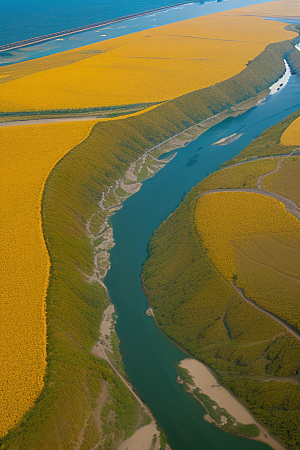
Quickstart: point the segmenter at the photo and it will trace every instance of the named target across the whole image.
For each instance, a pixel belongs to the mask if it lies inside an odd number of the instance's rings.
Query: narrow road
[[[211,193],[228,192],[249,192],[267,196],[273,198],[282,202],[285,206],[286,210],[292,214],[300,220],[300,210],[298,206],[293,202],[291,200],[276,194],[260,189],[217,189],[213,190],[207,191],[199,196],[200,197]],[[298,340],[300,341],[300,335],[295,331],[288,325],[275,315],[268,311],[264,309],[257,304],[246,297],[244,295],[240,289],[232,283],[230,283],[232,286],[245,301],[252,306],[271,317],[281,325]],[[297,149],[293,150],[296,151]]]
[[[101,120],[102,119],[94,116],[82,116],[80,117],[56,118],[50,119],[52,118],[21,120],[2,122],[0,123],[0,127],[22,126],[27,125],[45,124],[50,123],[66,122],[83,121]]]
[[[149,107],[144,108],[130,113],[126,113],[113,117],[86,116],[68,117],[45,118],[35,119],[29,119],[0,122],[0,127],[20,126],[29,125],[43,124],[50,123],[82,121],[88,121],[97,120],[102,122],[120,120],[140,115],[145,113],[155,108],[161,104],[156,104]]]
[[[296,332],[288,325],[276,316],[258,305],[254,302],[250,300],[246,297],[244,295],[240,289],[232,283],[230,283],[232,286],[238,293],[243,299],[245,301],[249,304],[267,315],[272,318],[276,321],[281,325],[298,340],[300,341],[300,335]]]
[[[173,5],[160,7],[150,10],[143,12],[128,15],[110,19],[95,23],[78,27],[63,31],[53,33],[16,42],[2,45],[0,47],[0,52],[6,51],[50,40],[56,39],[60,37],[76,33],[78,33],[92,29],[127,20],[144,16],[158,12],[174,8],[182,5],[186,5],[186,3],[178,3]]]
[[[124,384],[130,391],[132,394],[136,399],[144,410],[151,418],[155,424],[155,420],[153,415],[146,405],[141,399],[135,392],[132,387],[130,383],[126,380],[124,378],[118,371],[111,362],[106,354],[105,349],[100,343],[101,342],[97,342],[93,348],[92,351],[93,354],[103,359],[108,362],[108,363]]]
[[[286,156],[285,158],[280,161],[276,169],[267,173],[264,174],[259,177],[257,181],[257,185],[258,189],[262,189],[261,184],[262,184],[262,180],[267,176],[273,173],[274,173],[278,172],[282,164],[298,150],[300,149],[299,147],[292,151],[290,155]]]
[[[242,189],[218,189],[207,191],[200,195],[199,197],[212,193],[227,192],[247,192],[254,193],[267,196],[275,199],[279,201],[285,205],[286,210],[292,214],[300,220],[300,209],[293,201],[289,199],[274,193],[270,192],[260,189],[244,189],[240,188]]]

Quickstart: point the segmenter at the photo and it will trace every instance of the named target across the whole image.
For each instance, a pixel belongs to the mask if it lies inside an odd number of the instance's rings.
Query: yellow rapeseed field
[[[294,157],[285,161],[283,165],[281,165],[280,170],[265,177],[262,182],[262,188],[265,190],[276,193],[290,199],[296,203],[300,208],[300,157]]]
[[[1,128],[0,138],[1,148],[1,250],[1,318],[0,383],[1,387],[0,398],[0,437],[18,422],[22,416],[34,403],[43,386],[43,377],[45,372],[46,342],[45,295],[49,270],[49,259],[43,238],[41,226],[40,206],[43,187],[49,173],[58,160],[87,136],[96,121],[86,121],[82,122],[74,122],[8,127]]]
[[[268,17],[268,16],[273,18],[277,17],[281,19],[285,17],[288,18],[300,18],[299,0],[276,0],[278,1],[266,2],[260,4],[248,6],[244,8],[244,14],[255,15],[262,17]]]
[[[263,235],[277,239],[287,244],[292,245],[300,249],[300,223],[298,219],[286,211],[284,205],[280,202],[272,198],[258,194],[246,192],[219,192],[205,195],[199,198],[196,209],[195,218],[197,229],[210,258],[221,273],[231,282],[233,277],[237,273],[233,245],[236,242],[242,241],[252,236]]]
[[[276,158],[260,159],[234,166],[229,167],[225,169],[214,172],[201,182],[201,192],[217,189],[257,188],[257,180],[259,176],[276,169],[278,164],[282,158],[280,157],[274,157]]]
[[[300,329],[300,319],[299,315],[300,303],[300,257],[299,240],[297,248],[278,239],[274,239],[267,235],[251,236],[251,237],[242,241],[240,239],[235,245],[235,259],[237,271],[237,284],[244,289],[245,295],[253,300],[265,309],[275,314],[294,327]]]
[[[76,53],[65,52],[65,64],[63,55],[42,58],[38,63],[34,61],[14,65],[1,69],[1,75],[9,75],[2,79],[1,89],[2,111],[46,110],[68,108],[96,107],[168,100],[211,85],[233,76],[245,68],[248,61],[254,59],[269,43],[276,42],[295,37],[295,33],[284,29],[285,23],[266,21],[261,17],[245,16],[243,8],[233,12],[219,13],[164,26],[88,46],[82,47],[81,52],[96,50],[102,51],[80,61],[79,48]],[[59,68],[55,63],[55,58],[59,59]],[[41,61],[45,61],[45,68],[41,68]],[[32,68],[37,63],[36,73]]]
[[[300,147],[300,117],[297,118],[297,119],[293,121],[291,125],[285,130],[281,137],[281,144],[286,145],[299,145]]]
[[[294,327],[300,329],[299,309],[300,305],[300,222],[296,217],[286,211],[282,203],[272,198],[258,194],[243,192],[222,192],[207,194],[200,198],[196,206],[195,218],[199,234],[211,260],[228,281],[232,281],[244,290],[245,295],[267,310],[278,316]]]

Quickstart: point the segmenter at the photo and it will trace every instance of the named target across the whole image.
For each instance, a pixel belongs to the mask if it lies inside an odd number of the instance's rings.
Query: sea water
[[[115,0],[111,2],[102,0],[41,0],[0,0],[0,45],[11,43],[73,28],[127,15],[145,12],[155,8],[168,6],[178,2],[170,0],[144,0],[136,1]],[[64,36],[47,41],[0,53],[0,66],[38,58],[71,49],[136,32],[171,23],[217,12],[263,2],[263,0],[222,0],[214,1],[188,2],[179,6],[168,8],[164,10],[98,28]]]

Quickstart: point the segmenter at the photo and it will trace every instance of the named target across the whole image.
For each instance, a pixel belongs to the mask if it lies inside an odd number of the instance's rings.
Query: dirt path
[[[298,206],[293,202],[291,200],[276,194],[260,189],[217,189],[208,191],[200,195],[200,197],[211,193],[228,192],[246,192],[255,193],[273,198],[280,201],[284,204],[287,211],[291,213],[300,220],[300,210]],[[298,340],[300,340],[300,335],[292,329],[292,328],[279,318],[273,314],[259,306],[255,302],[250,300],[246,297],[244,295],[240,289],[232,283],[230,283],[232,286],[245,301],[252,306],[271,317],[281,325]],[[297,149],[293,150],[296,151]]]
[[[199,128],[199,135],[214,125],[224,120],[229,117],[234,117],[243,113],[259,103],[264,98],[269,94],[269,89],[265,89],[256,96],[238,104],[232,108],[231,112],[227,109],[200,122],[195,124],[171,137],[160,143],[148,151],[150,151],[155,149],[170,141],[175,140],[178,136],[182,135],[190,130]],[[92,116],[46,118],[38,119],[29,119],[1,122],[0,123],[0,127],[28,125],[51,123],[60,122],[77,121],[96,120],[103,121],[118,120],[129,117],[142,114],[152,109],[156,108],[159,104],[143,109],[131,114],[126,114],[116,117],[104,118]],[[191,136],[187,141],[189,142],[196,139],[199,136]],[[180,145],[173,147],[175,148],[184,146],[184,142],[180,142]]]
[[[279,201],[285,205],[286,210],[292,214],[300,220],[300,209],[293,201],[289,199],[274,193],[260,189],[245,189],[239,188],[241,189],[218,189],[207,191],[204,193],[200,195],[200,197],[211,193],[226,192],[246,192],[255,193],[273,198]]]
[[[141,109],[131,113],[126,113],[119,115],[115,117],[108,117],[86,116],[88,115],[77,117],[61,117],[51,118],[31,119],[19,120],[3,122],[0,122],[0,127],[24,126],[25,125],[34,125],[54,123],[67,122],[72,122],[97,120],[100,122],[113,121],[125,119],[131,117],[137,116],[145,113],[159,106],[159,104],[157,104],[147,108]]]
[[[148,408],[134,391],[132,387],[117,370],[106,355],[104,347],[98,342],[97,342],[93,348],[92,351],[93,354],[103,359],[108,362],[108,363],[116,374],[118,375],[121,380],[126,386],[139,403],[146,413],[147,414],[151,417],[152,421],[155,422],[155,420],[152,414]]]
[[[274,173],[278,172],[282,164],[298,150],[300,149],[299,147],[295,149],[289,155],[280,161],[276,169],[267,173],[264,174],[259,177],[257,181],[257,185],[258,189],[262,189],[261,184],[262,184],[262,180],[267,176],[273,173]]]
[[[38,119],[20,120],[14,121],[2,122],[0,123],[0,127],[8,127],[15,126],[30,125],[45,124],[54,123],[65,122],[84,121],[101,120],[100,118],[93,116],[83,116],[79,117],[58,118]]]
[[[232,286],[238,293],[246,302],[260,311],[264,313],[275,320],[276,321],[281,325],[298,340],[300,341],[300,336],[288,325],[276,316],[258,305],[254,302],[250,300],[246,297],[244,295],[240,289],[232,283],[230,283]]]

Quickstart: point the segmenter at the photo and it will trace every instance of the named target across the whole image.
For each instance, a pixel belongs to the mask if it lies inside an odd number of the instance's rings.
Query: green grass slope
[[[47,298],[47,371],[44,388],[33,409],[26,414],[18,426],[7,434],[0,442],[0,448],[4,450],[29,450],[84,449],[98,446],[101,450],[114,448],[118,442],[132,434],[139,422],[139,406],[107,364],[91,354],[91,350],[98,337],[100,321],[104,310],[108,303],[105,291],[99,284],[88,282],[93,270],[93,248],[86,230],[86,222],[97,209],[102,193],[126,172],[129,165],[148,149],[192,125],[255,95],[276,81],[284,71],[283,58],[293,47],[289,41],[269,45],[263,53],[252,61],[245,70],[231,79],[212,87],[186,95],[162,105],[140,116],[120,121],[100,123],[95,125],[88,138],[70,152],[55,166],[46,183],[42,203],[42,217],[44,234],[51,261],[51,270]],[[232,305],[239,305],[239,299],[224,285],[224,295],[232,297]],[[228,333],[220,326],[217,331],[228,341]],[[267,340],[279,330],[265,332]],[[217,283],[224,283],[211,269],[211,276],[217,276]],[[214,322],[216,313],[207,311]],[[103,406],[102,402],[106,387],[108,392]],[[197,283],[196,272],[193,284]]]
[[[255,188],[257,178],[277,165],[278,161],[270,161],[262,159],[215,172],[192,189],[178,208],[155,232],[149,244],[149,257],[143,268],[143,287],[158,323],[167,335],[191,354],[214,370],[221,382],[235,394],[249,409],[288,449],[295,450],[300,447],[300,395],[299,360],[300,348],[299,341],[274,320],[242,300],[234,289],[219,272],[208,257],[197,232],[194,220],[194,213],[199,195],[207,190],[227,188]],[[264,156],[269,150],[270,136],[281,130],[280,135],[296,116],[298,112],[271,128],[258,138]]]
[[[232,165],[237,163],[261,157],[280,155],[284,154],[288,154],[292,152],[295,148],[295,146],[287,146],[280,143],[281,136],[286,128],[300,115],[300,111],[298,110],[274,126],[266,130],[259,136],[250,143],[240,154],[228,161],[221,165],[220,168],[224,168]]]

